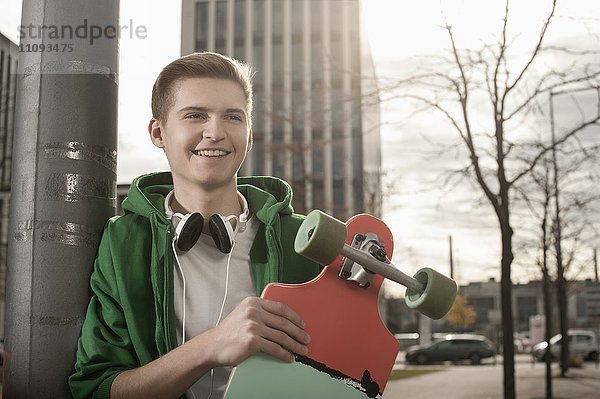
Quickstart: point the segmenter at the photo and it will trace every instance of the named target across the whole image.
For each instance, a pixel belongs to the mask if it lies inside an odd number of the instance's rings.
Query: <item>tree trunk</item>
[[[559,314],[561,337],[561,351],[560,355],[561,371],[561,377],[565,377],[568,370],[568,360],[569,356],[568,339],[567,331],[568,327],[566,285],[562,256],[562,231],[560,211],[558,177],[558,169],[554,120],[553,97],[551,93],[550,102],[550,111],[552,143],[552,158],[553,168],[555,217],[554,220],[554,242],[556,254],[557,270],[557,291]]]
[[[547,258],[548,247],[547,238],[547,204],[546,207],[542,227],[543,265],[542,263],[543,279],[544,313],[545,313],[545,338],[547,345],[544,358],[545,362],[545,367],[546,399],[552,399],[553,395],[552,390],[552,383],[551,364],[552,360],[551,355],[550,340],[552,333],[552,313],[550,291],[551,287],[551,283],[548,269]]]
[[[566,293],[566,282],[564,276],[564,272],[561,264],[563,260],[559,260],[559,256],[557,254],[557,262],[559,271],[558,274],[557,283],[559,316],[560,320],[560,329],[562,337],[561,342],[561,353],[560,357],[561,367],[561,377],[565,377],[568,370],[569,347],[568,342],[568,337],[567,333],[568,329],[568,325]]]
[[[511,227],[507,216],[500,220],[501,227],[502,247],[501,272],[501,302],[502,320],[503,342],[503,361],[504,383],[504,399],[514,399],[516,395],[514,367],[514,343],[513,338],[514,332],[512,312],[512,294],[511,265],[513,260],[512,245],[512,241],[513,231]],[[502,206],[508,208],[507,203]],[[509,215],[507,211],[505,215]]]

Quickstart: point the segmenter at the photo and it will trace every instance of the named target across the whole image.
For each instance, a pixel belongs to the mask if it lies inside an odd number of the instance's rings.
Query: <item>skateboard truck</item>
[[[361,287],[365,289],[369,287],[374,274],[353,261],[352,259],[345,257],[342,262],[339,274],[340,278],[350,281],[354,281]],[[370,233],[365,234],[359,233],[354,236],[351,244],[351,248],[355,248],[361,251],[365,251],[382,261],[378,255],[384,253],[383,258],[385,258],[385,254],[386,252],[380,244],[377,235]]]
[[[401,284],[421,294],[425,291],[425,285],[418,280],[405,274],[390,262],[387,258],[387,253],[384,248],[380,245],[377,236],[371,233],[363,234],[366,238],[360,249],[355,247],[356,235],[352,243],[353,245],[344,244],[340,252],[345,258],[340,271],[340,277],[344,278],[343,272],[348,273],[348,269],[343,270],[347,262],[350,266],[350,275],[347,280],[357,281],[361,287],[368,288],[365,282],[370,282],[373,274],[378,274],[384,277]]]
[[[416,310],[433,319],[440,319],[449,311],[454,302],[457,291],[457,284],[451,279],[430,268],[425,267],[417,271],[413,277],[407,275],[391,263],[387,258],[387,254],[376,235],[372,233],[357,234],[353,238],[351,245],[346,244],[347,229],[344,223],[320,211],[316,210],[309,214],[299,228],[294,245],[296,252],[322,265],[329,265],[340,255],[346,258],[340,268],[339,276],[345,279],[355,281],[363,288],[368,288],[373,274],[377,274],[408,287],[405,298],[407,306]]]
[[[360,233],[355,235],[352,241],[352,246],[343,243],[343,247],[336,252],[345,257],[339,272],[340,277],[347,280],[356,281],[362,288],[368,288],[373,274],[378,274],[382,276],[405,286],[420,294],[424,292],[426,287],[422,282],[405,274],[392,264],[387,258],[387,253],[384,248],[379,242],[377,235],[370,233]],[[312,239],[315,232],[315,228],[311,228],[305,233],[308,240]],[[329,216],[320,212],[319,215],[324,215],[329,218],[334,219]],[[318,258],[310,258],[316,261],[321,260]],[[334,259],[338,255],[332,255]],[[320,262],[328,264],[332,262]],[[305,256],[311,257],[306,254],[302,254]]]

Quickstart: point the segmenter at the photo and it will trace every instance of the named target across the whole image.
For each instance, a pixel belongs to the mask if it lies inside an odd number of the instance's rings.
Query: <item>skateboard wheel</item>
[[[457,292],[457,285],[453,280],[445,276],[430,268],[421,268],[413,277],[425,286],[423,293],[421,294],[409,288],[407,288],[405,302],[408,307],[416,310],[432,319],[439,319],[446,315],[454,303]]]
[[[345,243],[347,235],[347,229],[344,223],[318,210],[314,210],[308,214],[298,230],[295,241],[294,248],[297,253],[322,265],[329,265],[338,257]]]

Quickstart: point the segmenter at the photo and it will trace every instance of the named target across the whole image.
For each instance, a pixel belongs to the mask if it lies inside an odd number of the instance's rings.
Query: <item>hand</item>
[[[298,314],[282,303],[259,298],[251,297],[244,300],[216,327],[202,335],[207,334],[210,342],[209,346],[213,352],[212,357],[217,366],[234,366],[261,350],[288,362],[294,361],[295,357],[292,353],[305,355],[308,351],[306,346],[310,341],[310,337],[304,330],[305,324]]]

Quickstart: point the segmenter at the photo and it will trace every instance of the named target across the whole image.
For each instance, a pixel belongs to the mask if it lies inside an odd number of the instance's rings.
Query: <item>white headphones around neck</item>
[[[236,232],[244,232],[249,216],[249,210],[247,201],[243,195],[238,191],[238,199],[244,211],[239,216],[231,215],[226,217],[219,214],[214,214],[209,217],[209,227],[211,235],[218,249],[225,254],[231,251],[235,238]],[[199,238],[203,228],[204,220],[203,216],[199,212],[195,212],[184,215],[175,212],[173,215],[179,217],[180,221],[175,230],[175,236],[174,238],[177,249],[184,252],[188,251],[195,245]],[[231,221],[235,219],[238,223],[234,231]]]

